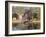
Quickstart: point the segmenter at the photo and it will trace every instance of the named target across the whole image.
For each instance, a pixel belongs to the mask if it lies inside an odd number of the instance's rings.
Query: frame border
[[[18,1],[5,1],[5,36],[15,36],[24,35],[34,35],[41,34],[45,34],[45,3],[37,2],[30,2]],[[43,18],[44,16],[43,21],[43,25],[44,23],[43,28],[43,33],[32,33],[20,34],[11,34],[9,35],[8,32],[8,2],[16,3],[14,2],[19,3],[26,3],[31,4],[29,3],[34,4],[42,4],[43,6]]]

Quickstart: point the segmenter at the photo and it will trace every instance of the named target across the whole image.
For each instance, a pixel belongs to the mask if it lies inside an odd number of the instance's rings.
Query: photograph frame
[[[30,35],[41,34],[45,34],[45,3],[37,2],[30,2],[18,1],[5,1],[5,36],[13,36],[24,35]],[[43,25],[44,23],[43,28],[43,32],[41,33],[32,33],[20,34],[9,34],[8,31],[9,31],[8,26],[8,16],[9,18],[8,13],[8,2],[15,3],[15,2],[18,3],[22,3],[33,4],[39,4],[43,5],[43,18],[44,16],[43,21]]]

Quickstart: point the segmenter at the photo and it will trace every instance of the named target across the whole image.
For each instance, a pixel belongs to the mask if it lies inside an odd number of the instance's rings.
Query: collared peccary
[[[27,27],[27,29],[33,29],[32,18],[32,12],[30,10],[26,10],[23,16],[22,17],[23,22]]]
[[[19,15],[15,13],[13,15],[12,13],[12,18],[16,17],[14,18],[19,19]]]

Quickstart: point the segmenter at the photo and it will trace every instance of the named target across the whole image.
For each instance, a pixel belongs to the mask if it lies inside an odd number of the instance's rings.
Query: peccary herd
[[[25,11],[24,15],[22,17],[22,23],[18,24],[14,25],[16,24],[13,25],[13,30],[29,30],[34,29],[38,29],[37,24],[36,22],[36,26],[33,25],[32,20],[32,12],[29,11],[31,10],[26,10],[28,11]],[[16,17],[16,20],[19,19],[19,15],[15,14],[13,14],[12,18]]]

